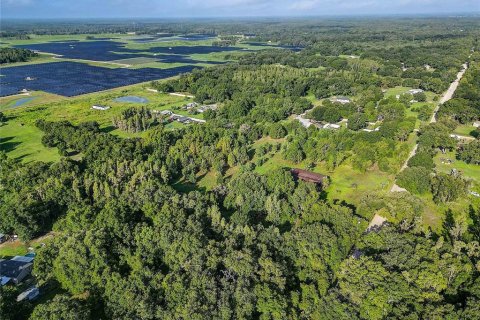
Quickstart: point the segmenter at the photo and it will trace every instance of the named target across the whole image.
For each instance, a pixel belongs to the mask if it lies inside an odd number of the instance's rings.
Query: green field
[[[147,91],[148,84],[139,84],[131,86],[113,89],[102,92],[88,94],[70,98],[62,97],[40,92],[34,92],[31,96],[35,99],[19,107],[13,108],[9,107],[17,100],[27,96],[20,95],[0,98],[0,108],[8,118],[8,122],[0,127],[1,149],[8,153],[10,157],[28,162],[35,160],[50,162],[59,160],[60,156],[55,148],[46,148],[42,145],[41,140],[43,133],[35,127],[35,121],[39,119],[50,121],[66,120],[76,124],[87,121],[97,121],[102,128],[111,130],[112,118],[128,108],[143,105],[153,110],[170,110],[176,113],[202,119],[203,114],[191,115],[187,111],[179,109],[180,106],[192,101],[192,99]],[[148,99],[148,103],[142,104],[113,101],[116,98],[129,95],[138,96]],[[117,129],[110,132],[123,137],[140,136],[144,133],[128,133]],[[111,109],[105,111],[95,110],[90,107],[95,104],[108,105]],[[182,127],[182,124],[174,122],[166,126],[171,129]]]

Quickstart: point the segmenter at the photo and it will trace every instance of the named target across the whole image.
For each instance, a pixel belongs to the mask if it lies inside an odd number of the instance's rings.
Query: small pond
[[[140,103],[147,103],[148,101],[148,99],[142,97],[136,96],[124,96],[122,97],[121,97],[114,99],[114,101],[119,102]]]
[[[18,107],[33,100],[34,99],[36,98],[34,97],[26,97],[28,98],[23,98],[16,100],[14,104],[13,103],[12,108]]]

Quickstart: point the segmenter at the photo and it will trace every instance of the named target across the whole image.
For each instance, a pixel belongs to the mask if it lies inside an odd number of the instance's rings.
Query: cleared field
[[[434,159],[436,165],[437,171],[445,173],[450,173],[453,168],[461,172],[464,177],[468,178],[473,180],[475,184],[480,184],[480,166],[473,164],[468,164],[463,161],[456,159],[455,151],[445,153],[444,154],[438,153]],[[442,163],[442,159],[448,159],[453,160],[453,164]]]
[[[98,93],[93,93],[71,98],[67,98],[51,95],[41,92],[36,92],[32,95],[35,99],[17,108],[7,107],[24,96],[6,97],[0,100],[0,105],[8,119],[7,123],[0,127],[0,149],[7,152],[8,156],[17,159],[27,162],[35,160],[49,162],[57,161],[61,158],[56,148],[45,148],[41,142],[43,134],[35,125],[36,119],[43,119],[49,121],[57,121],[66,120],[76,124],[87,121],[97,121],[103,129],[122,137],[141,137],[146,133],[128,133],[111,127],[112,118],[128,108],[143,105],[155,110],[171,110],[179,114],[203,119],[203,114],[193,115],[179,108],[193,99],[146,91],[148,84],[142,84],[126,87],[118,88]],[[136,104],[115,101],[115,99],[124,96],[136,96],[145,98],[149,102]],[[107,105],[112,108],[105,111],[91,109],[93,104]],[[174,122],[167,125],[167,129],[183,128],[183,124]]]

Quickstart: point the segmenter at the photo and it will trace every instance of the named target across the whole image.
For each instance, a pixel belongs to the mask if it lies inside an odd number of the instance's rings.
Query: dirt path
[[[457,74],[457,78],[452,82],[450,86],[444,94],[435,108],[430,123],[432,123],[436,122],[436,115],[440,107],[440,105],[446,102],[452,98],[459,84],[459,82],[462,78],[468,67],[467,63],[465,63],[461,66],[463,67],[461,71]]]
[[[183,97],[192,98],[193,100],[194,96],[192,95],[190,95],[178,93],[169,93],[169,95]]]
[[[465,73],[468,67],[467,63],[462,64],[462,70],[458,73],[456,79],[452,82],[447,90],[439,101],[435,108],[432,116],[429,123],[436,123],[436,116],[438,112],[441,105],[446,102],[452,98],[458,86],[460,81]],[[418,144],[416,144],[410,153],[408,157],[401,168],[399,172],[401,172],[408,167],[408,161],[415,155],[418,148]],[[390,192],[406,192],[406,189],[400,187],[395,183],[391,188]]]

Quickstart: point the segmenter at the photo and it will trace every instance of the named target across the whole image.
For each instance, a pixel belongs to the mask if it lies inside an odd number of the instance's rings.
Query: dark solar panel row
[[[163,47],[155,47],[143,50],[126,48],[123,43],[112,41],[105,41],[97,41],[77,42],[73,41],[59,42],[54,42],[35,44],[18,45],[14,47],[56,54],[67,58],[100,61],[108,61],[139,57],[152,57],[152,54],[159,53],[173,55],[206,54],[216,52],[222,52],[240,50],[240,48],[232,47],[206,46],[185,46]],[[186,59],[189,57],[183,57],[179,56],[178,59]]]
[[[82,63],[72,62],[57,62],[53,63],[36,64],[13,67],[0,68],[0,96],[4,96],[19,93],[22,89],[44,91],[65,96],[72,96],[114,88],[152,80],[161,79],[192,71],[196,67],[191,65],[165,69],[148,68],[138,69],[127,69],[121,68],[113,69],[87,65]],[[34,80],[25,80],[28,78]]]

